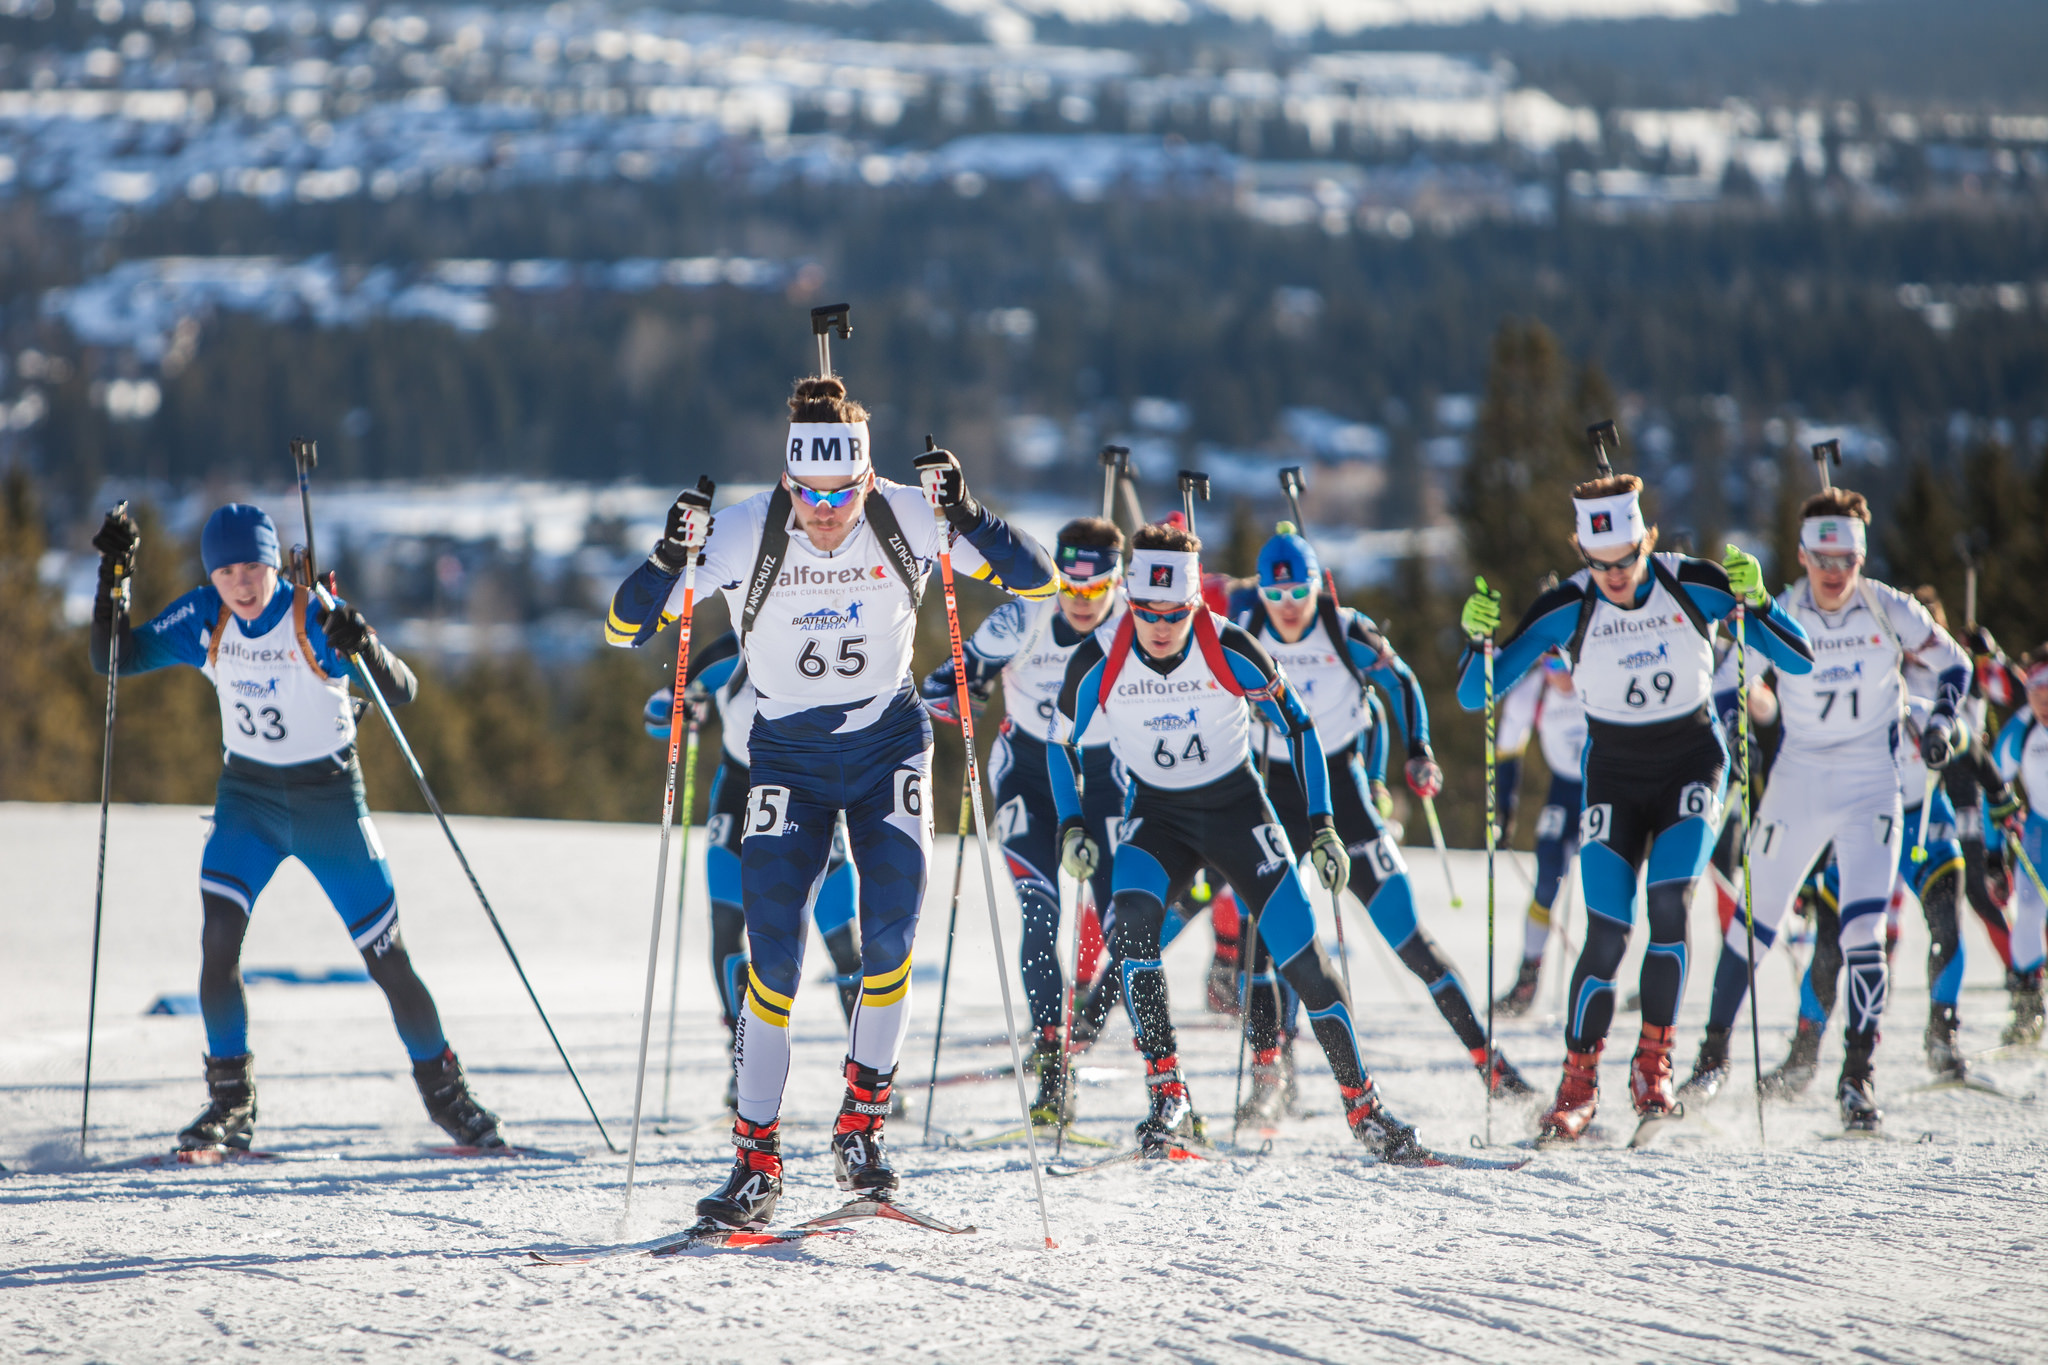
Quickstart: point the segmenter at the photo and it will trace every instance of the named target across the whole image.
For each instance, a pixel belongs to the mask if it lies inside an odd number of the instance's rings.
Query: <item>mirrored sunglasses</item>
[[[1302,584],[1289,586],[1260,587],[1260,594],[1266,602],[1275,603],[1306,600],[1313,592],[1313,585]]]
[[[1817,569],[1833,573],[1845,573],[1855,569],[1860,557],[1853,553],[1822,553],[1809,550],[1807,555]]]
[[[863,478],[844,488],[829,492],[823,492],[809,488],[793,479],[789,479],[788,484],[794,496],[808,506],[816,508],[835,509],[847,506],[861,494],[867,481]]]
[[[1176,608],[1162,611],[1143,608],[1132,603],[1131,610],[1138,620],[1150,623],[1176,623],[1186,619],[1193,613],[1195,607],[1192,603]]]
[[[1121,575],[1111,572],[1080,581],[1060,573],[1060,587],[1062,592],[1078,599],[1094,601],[1106,597],[1115,587]]]

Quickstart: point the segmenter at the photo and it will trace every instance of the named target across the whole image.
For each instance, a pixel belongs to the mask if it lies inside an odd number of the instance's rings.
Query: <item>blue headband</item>
[[[276,528],[270,517],[260,509],[250,504],[232,503],[215,510],[202,531],[202,564],[209,575],[217,569],[243,563],[261,563],[279,570],[283,568]]]
[[[1319,562],[1308,542],[1297,534],[1293,523],[1281,522],[1277,528],[1278,533],[1261,548],[1257,563],[1258,579],[1262,586],[1292,586],[1317,583],[1321,576]]]

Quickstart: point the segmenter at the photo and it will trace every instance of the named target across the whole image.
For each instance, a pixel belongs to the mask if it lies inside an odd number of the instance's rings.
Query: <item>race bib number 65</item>
[[[781,833],[785,822],[790,793],[788,789],[780,786],[758,786],[750,790],[745,811],[745,828],[742,840],[759,835],[775,836]]]

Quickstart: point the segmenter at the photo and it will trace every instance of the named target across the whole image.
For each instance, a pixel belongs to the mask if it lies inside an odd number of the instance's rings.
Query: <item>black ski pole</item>
[[[923,1141],[929,1146],[935,1091],[938,1075],[958,911],[960,906],[968,832],[972,818],[969,790],[964,777],[959,817],[956,827],[956,860],[933,1048],[930,1080],[928,1084],[923,1127]]]
[[[81,1160],[85,1154],[89,1121],[90,1090],[96,1017],[97,980],[102,937],[106,852],[110,811],[111,771],[116,717],[120,643],[120,631],[128,611],[133,567],[116,564],[111,588],[112,626],[109,650],[108,685],[103,744],[102,781],[91,961],[88,1003],[88,1030],[85,1054],[79,1151]],[[116,514],[125,513],[128,505],[125,500],[114,509]]]
[[[1237,1072],[1233,1111],[1232,1146],[1237,1147],[1243,1107],[1242,1083],[1251,1022],[1250,1008],[1252,957],[1257,930],[1257,916],[1248,912],[1242,917],[1240,932],[1239,967],[1241,972],[1239,994],[1240,1020]]]
[[[494,931],[506,953],[608,1149],[614,1154],[621,1152],[608,1133],[534,989],[511,942],[481,886],[396,717],[359,655],[351,655],[348,660],[358,683],[377,709],[410,771],[425,802],[437,820]],[[312,576],[310,497],[306,482],[313,455],[313,442],[293,442],[293,453],[299,469],[309,549],[305,560],[311,589],[327,612],[335,609],[335,601],[325,586]]]

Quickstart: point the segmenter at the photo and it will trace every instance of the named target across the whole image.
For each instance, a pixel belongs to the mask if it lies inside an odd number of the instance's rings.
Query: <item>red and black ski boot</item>
[[[1586,1052],[1567,1052],[1559,1087],[1551,1104],[1540,1118],[1538,1142],[1572,1142],[1580,1139],[1597,1114],[1599,1093],[1598,1064],[1605,1040]]]
[[[1164,1155],[1180,1140],[1192,1140],[1195,1135],[1191,1098],[1178,1066],[1177,1054],[1169,1054],[1146,1060],[1146,1082],[1150,1095],[1150,1112],[1136,1127],[1136,1136],[1141,1149],[1147,1156]]]
[[[1363,1089],[1340,1086],[1348,1125],[1356,1138],[1383,1161],[1398,1163],[1414,1161],[1422,1155],[1413,1126],[1400,1120],[1387,1111],[1374,1082],[1369,1079]]]
[[[217,1149],[248,1150],[257,1116],[252,1054],[229,1057],[202,1056],[210,1101],[193,1122],[178,1134],[178,1148],[182,1151]]]
[[[1643,1024],[1630,1070],[1630,1091],[1636,1113],[1643,1118],[1668,1116],[1681,1112],[1675,1093],[1671,1054],[1675,1041],[1675,1027]]]
[[[767,1227],[783,1189],[783,1166],[779,1151],[779,1120],[757,1125],[736,1117],[733,1130],[733,1143],[737,1150],[734,1168],[724,1185],[717,1192],[696,1202],[698,1216],[727,1228],[752,1231]]]
[[[1534,1089],[1496,1046],[1491,1069],[1487,1064],[1485,1047],[1478,1047],[1469,1051],[1475,1069],[1489,1086],[1494,1096],[1502,1098],[1520,1098],[1535,1094]]]
[[[882,1073],[848,1059],[845,1068],[847,1088],[831,1142],[835,1160],[835,1179],[841,1189],[869,1199],[886,1200],[897,1190],[898,1178],[889,1166],[883,1141],[883,1127],[889,1112],[894,1071]]]
[[[428,1061],[414,1063],[413,1070],[416,1083],[430,1118],[461,1146],[483,1149],[503,1148],[506,1144],[499,1132],[499,1118],[479,1104],[471,1093],[462,1066],[450,1047],[445,1047],[441,1055]]]

